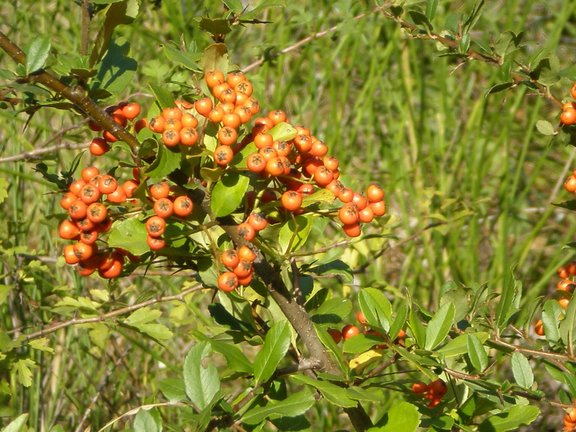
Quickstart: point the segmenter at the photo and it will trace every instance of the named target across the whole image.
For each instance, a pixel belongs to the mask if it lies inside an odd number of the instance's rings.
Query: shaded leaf
[[[294,252],[304,245],[310,233],[312,226],[312,217],[310,216],[299,215],[283,223],[279,231],[278,244],[283,255],[289,251]]]
[[[37,35],[33,41],[28,49],[28,52],[26,56],[26,73],[30,74],[38,70],[43,68],[48,57],[51,47],[51,43],[50,39],[46,36],[41,35]]]
[[[382,291],[372,288],[364,288],[359,293],[358,299],[361,310],[366,318],[368,324],[381,328],[386,332],[388,332],[390,328],[390,322],[392,307],[389,301]]]
[[[147,233],[145,225],[146,224],[135,217],[123,220],[115,221],[111,227],[108,239],[108,245],[111,247],[116,247],[124,249],[134,255],[139,256],[151,250],[147,243]]]
[[[180,164],[182,156],[180,152],[176,149],[168,148],[159,141],[157,144],[157,151],[156,156],[152,164],[146,169],[146,173],[151,179],[154,182],[162,180],[175,170],[180,167]]]
[[[257,424],[266,419],[274,419],[284,417],[294,417],[303,414],[314,405],[315,401],[313,394],[309,390],[304,390],[293,394],[281,401],[270,400],[264,407],[259,406],[251,409],[242,416],[241,421],[247,424]]]
[[[385,426],[367,429],[370,432],[411,432],[416,431],[420,422],[421,415],[415,406],[407,402],[400,402],[395,405],[387,412],[379,423],[384,423]]]
[[[426,329],[426,340],[425,349],[431,350],[438,346],[447,336],[453,324],[455,309],[453,303],[446,303],[439,309],[430,321]]]
[[[549,136],[554,135],[558,132],[556,132],[554,127],[549,121],[543,120],[538,120],[536,123],[536,127],[539,132],[544,135]]]
[[[540,412],[539,408],[535,406],[522,406],[516,405],[501,413],[492,415],[481,423],[478,430],[481,432],[502,432],[516,430],[522,425],[528,425],[534,421],[538,416]]]
[[[325,381],[317,380],[307,376],[299,375],[293,375],[290,377],[294,380],[315,388],[320,392],[327,401],[334,405],[341,407],[349,408],[357,406],[357,402],[348,396],[346,389],[335,384]]]
[[[249,177],[236,172],[225,172],[224,174],[216,184],[213,189],[211,195],[211,208],[215,217],[220,217],[228,215],[238,208],[245,196],[249,183]]]

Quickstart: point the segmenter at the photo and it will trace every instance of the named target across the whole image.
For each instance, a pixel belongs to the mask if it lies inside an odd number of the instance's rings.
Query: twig
[[[129,313],[147,306],[177,300],[184,301],[184,296],[193,292],[198,291],[205,288],[199,285],[183,290],[181,293],[152,299],[126,307],[120,308],[96,317],[84,318],[74,318],[65,322],[55,323],[46,328],[23,336],[23,340],[27,341],[41,337],[61,329],[76,325],[102,322],[111,318]]]
[[[149,410],[153,408],[170,406],[177,407],[188,407],[189,405],[185,403],[179,402],[164,402],[160,403],[156,403],[143,405],[136,408],[130,410],[124,413],[118,417],[112,420],[102,427],[98,432],[102,432],[111,426],[112,426],[120,420],[126,417],[132,416],[136,414],[141,410]]]
[[[108,131],[118,139],[127,143],[134,149],[138,147],[139,143],[136,137],[114,121],[112,117],[103,109],[87,96],[84,89],[80,87],[73,88],[65,84],[50,73],[41,69],[25,77],[25,80],[31,83],[39,83],[59,94],[71,102],[87,116],[104,129]],[[21,64],[26,64],[26,54],[2,32],[0,32],[0,48],[8,54],[12,59]]]

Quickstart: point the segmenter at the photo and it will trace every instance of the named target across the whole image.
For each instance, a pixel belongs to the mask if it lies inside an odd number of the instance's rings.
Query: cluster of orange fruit
[[[446,393],[448,389],[446,384],[442,379],[438,379],[428,384],[421,382],[417,382],[412,385],[412,390],[414,394],[422,395],[429,400],[428,407],[433,408],[440,404],[441,400]]]
[[[115,123],[125,128],[130,125],[136,133],[147,125],[147,121],[145,118],[135,121],[141,112],[141,105],[135,102],[124,102],[110,107],[106,110],[112,117]],[[96,137],[91,140],[89,147],[90,153],[95,156],[100,156],[106,153],[110,150],[110,143],[114,143],[118,140],[113,134],[106,130],[104,130],[101,137]],[[97,132],[102,131],[102,128],[93,122],[89,122],[90,129]]]
[[[573,101],[576,99],[576,81],[572,86],[570,90],[570,95],[573,100],[568,102],[564,103],[562,107],[562,112],[560,115],[560,122],[564,125],[568,126],[576,124],[576,102]]]
[[[108,210],[108,205],[125,203],[131,197],[138,184],[135,180],[128,180],[120,184],[116,178],[109,174],[101,174],[96,167],[92,166],[83,169],[80,178],[72,182],[60,201],[61,207],[68,212],[69,219],[64,220],[60,223],[58,233],[62,239],[75,241],[64,246],[64,258],[67,263],[73,265],[77,264],[79,272],[82,276],[87,276],[97,271],[103,278],[114,278],[120,275],[124,264],[124,259],[128,254],[118,249],[112,249],[105,252],[99,251],[97,240],[100,234],[108,231],[112,223]]]
[[[576,286],[576,282],[572,281],[576,274],[576,260],[564,266],[559,267],[557,270],[557,274],[560,279],[556,285],[556,289],[558,297],[558,302],[562,309],[566,309],[570,302],[570,298]],[[537,320],[534,324],[534,330],[537,335],[544,336],[544,328],[542,320]]]
[[[251,282],[253,278],[253,263],[256,258],[256,253],[245,244],[237,249],[228,249],[221,253],[220,258],[221,263],[228,271],[221,272],[218,278],[217,283],[219,289],[226,292],[230,292],[234,290],[239,286],[248,286]]]
[[[331,328],[327,330],[336,344],[343,340],[347,340],[360,334],[363,333],[368,336],[372,336],[384,340],[384,336],[379,332],[373,329],[369,328],[367,321],[362,311],[357,311],[355,318],[361,324],[362,330],[357,326],[353,324],[347,324],[340,330]],[[402,328],[393,343],[404,346],[405,344],[406,333]],[[386,349],[386,344],[379,344],[374,347],[378,349]]]

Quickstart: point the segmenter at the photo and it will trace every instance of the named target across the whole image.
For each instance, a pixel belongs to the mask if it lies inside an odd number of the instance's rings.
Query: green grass
[[[490,292],[498,292],[511,269],[523,284],[528,300],[551,293],[556,267],[574,257],[572,251],[562,247],[573,240],[576,226],[569,212],[550,205],[569,198],[563,190],[553,194],[554,187],[567,173],[562,170],[572,148],[555,145],[534,129],[539,118],[557,122],[557,107],[521,87],[485,97],[486,90],[502,81],[500,68],[476,61],[463,64],[437,50],[434,41],[412,39],[396,24],[371,11],[367,2],[315,2],[312,14],[308,2],[290,1],[285,9],[270,9],[264,17],[272,23],[236,28],[227,38],[231,59],[242,68],[267,51],[284,49],[313,33],[340,24],[340,28],[249,72],[264,109],[284,108],[294,123],[308,126],[340,160],[344,182],[360,189],[376,180],[386,188],[390,219],[383,229],[390,237],[356,244],[343,253],[353,268],[363,268],[357,279],[358,287],[383,286],[391,293],[407,292],[425,308],[436,309],[442,287],[451,281],[475,289],[485,283]],[[137,405],[153,402],[157,380],[179,370],[192,330],[203,330],[202,316],[210,299],[199,293],[184,304],[163,305],[163,309],[182,320],[175,339],[164,349],[125,330],[115,333],[114,342],[96,348],[86,329],[72,328],[50,335],[53,356],[35,352],[34,384],[0,409],[0,417],[29,411],[35,430],[48,430],[59,423],[64,431],[76,427],[94,395],[99,395],[88,416],[94,430]],[[1,205],[0,239],[5,253],[0,255],[1,284],[16,287],[1,305],[0,331],[36,327],[51,316],[41,307],[64,295],[86,295],[91,288],[105,288],[99,279],[80,279],[58,259],[62,243],[55,238],[59,198],[34,170],[34,162],[0,163],[0,178],[8,180],[8,197]],[[506,30],[525,33],[527,55],[540,47],[558,55],[561,67],[568,67],[574,39],[574,10],[572,2],[552,1],[500,1],[488,6],[475,28],[472,37],[492,42]],[[36,2],[18,10],[16,1],[0,5],[1,15],[13,17],[0,28],[24,48],[40,33],[50,35],[57,53],[79,50],[79,9],[73,2],[62,0],[54,2]],[[161,56],[161,45],[198,32],[189,22],[203,11],[197,6],[183,12],[183,2],[165,0],[157,11],[147,2],[134,27],[124,26],[118,31],[132,43],[131,53],[141,65]],[[80,117],[57,110],[41,110],[25,126],[25,116],[1,110],[1,157],[29,151],[51,138],[55,132],[80,122]],[[184,279],[157,276],[144,279],[136,277],[117,284],[114,293],[119,304],[179,291]],[[470,2],[440,2],[433,24],[441,29],[450,14],[461,14],[470,9]],[[124,96],[137,93],[136,99],[151,104],[147,84],[151,77],[141,74]],[[68,169],[76,152],[64,149],[49,156],[50,169]],[[91,134],[80,128],[50,144],[87,142]],[[571,82],[563,80],[552,90],[560,99],[566,95]],[[323,412],[315,414],[326,430],[337,428]],[[0,69],[14,69],[9,57],[0,54]],[[219,2],[205,2],[213,17],[220,13]],[[30,268],[30,255],[36,256],[44,267]],[[368,15],[355,21],[352,17],[364,11]]]

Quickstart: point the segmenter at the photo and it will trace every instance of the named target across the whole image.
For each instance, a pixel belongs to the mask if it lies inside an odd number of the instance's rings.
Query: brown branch
[[[527,348],[523,348],[509,343],[502,340],[498,337],[493,338],[495,339],[488,340],[495,345],[525,354],[532,357],[540,358],[544,358],[556,361],[563,362],[576,362],[576,357],[568,355],[556,353],[535,350]]]
[[[283,281],[280,274],[280,270],[269,263],[259,249],[253,244],[246,241],[238,235],[237,225],[228,225],[222,224],[221,227],[237,246],[247,245],[256,253],[257,257],[253,264],[254,269],[266,287],[271,296],[301,338],[310,355],[310,361],[317,362],[319,370],[337,376],[341,375],[339,368],[326,350],[319,338],[307,312],[297,301]],[[355,430],[364,431],[373,426],[371,420],[360,404],[353,408],[346,408],[345,411],[350,419]],[[210,193],[206,192],[202,202],[202,208],[211,220],[215,220],[210,205]]]
[[[134,149],[140,146],[137,138],[115,122],[110,115],[85,94],[85,90],[80,87],[73,88],[63,83],[57,78],[49,72],[43,70],[39,70],[27,76],[26,80],[31,83],[38,83],[52,90],[65,98],[71,102],[87,116],[104,129],[108,131],[118,139],[127,143]],[[25,64],[26,60],[26,54],[2,32],[0,32],[0,48],[8,54],[12,59],[21,64]]]
[[[46,328],[29,334],[23,335],[23,340],[28,341],[45,336],[46,335],[57,331],[61,329],[76,325],[96,323],[102,322],[108,319],[129,313],[147,306],[176,300],[183,301],[185,296],[193,292],[198,291],[205,288],[197,284],[196,286],[188,288],[177,294],[152,299],[129,306],[117,309],[95,317],[85,318],[74,318],[65,322],[54,323]]]

